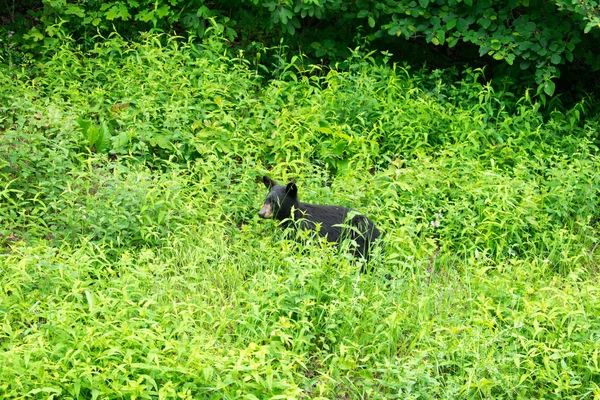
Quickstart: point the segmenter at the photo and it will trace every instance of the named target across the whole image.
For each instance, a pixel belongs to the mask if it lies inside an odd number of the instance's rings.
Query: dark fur
[[[279,184],[265,175],[262,180],[269,191],[259,215],[262,218],[273,218],[283,222],[283,227],[299,227],[303,229],[316,230],[319,225],[319,235],[326,237],[329,242],[339,242],[347,238],[355,242],[356,246],[352,250],[354,256],[368,260],[374,241],[380,236],[380,232],[369,218],[345,207],[313,204],[299,202],[296,184],[292,182],[284,186]]]

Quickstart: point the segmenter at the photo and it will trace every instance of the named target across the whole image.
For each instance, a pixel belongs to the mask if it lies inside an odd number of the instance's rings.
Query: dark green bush
[[[408,0],[393,2],[367,1],[352,3],[337,1],[320,3],[297,0],[289,0],[279,3],[261,2],[269,10],[271,23],[279,24],[284,32],[292,34],[298,31],[309,34],[311,30],[320,30],[320,26],[313,28],[313,21],[318,20],[334,26],[348,38],[355,38],[358,26],[364,27],[364,33],[373,39],[391,36],[411,40],[421,38],[434,45],[446,45],[451,48],[460,43],[470,43],[479,48],[479,57],[489,56],[534,75],[540,91],[551,96],[555,89],[552,79],[560,75],[560,65],[584,62],[595,70],[600,68],[600,59],[595,49],[600,35],[600,11],[597,1],[590,0],[578,2],[529,0],[523,1],[421,0]],[[317,56],[332,56],[326,37],[313,43]],[[340,46],[348,46],[349,42],[338,36],[333,36]],[[251,1],[250,4],[261,5],[259,1]]]
[[[295,46],[302,46],[304,52],[321,59],[337,60],[348,55],[347,48],[355,46],[357,40],[387,39],[387,46],[393,52],[398,40],[422,40],[431,45],[454,47],[460,44],[468,44],[478,48],[484,64],[488,58],[505,62],[509,69],[522,75],[534,77],[538,85],[537,95],[552,95],[555,91],[555,78],[560,77],[562,66],[585,64],[592,70],[600,69],[600,59],[596,48],[600,35],[600,13],[597,0],[588,0],[579,2],[530,0],[497,1],[447,0],[406,0],[394,2],[366,1],[352,3],[340,1],[314,2],[299,0],[285,0],[280,2],[253,0],[205,2],[201,0],[81,2],[62,0],[42,0],[41,7],[28,11],[38,21],[24,36],[16,35],[25,47],[38,47],[41,42],[45,49],[54,51],[62,36],[71,36],[89,48],[99,39],[98,33],[105,36],[115,30],[125,37],[138,37],[139,33],[150,30],[187,32],[202,38],[210,27],[232,40],[242,33],[244,46],[249,46],[258,37],[265,46],[277,45],[282,34]],[[462,45],[460,52],[470,54]],[[410,60],[411,56],[404,53],[403,58]]]

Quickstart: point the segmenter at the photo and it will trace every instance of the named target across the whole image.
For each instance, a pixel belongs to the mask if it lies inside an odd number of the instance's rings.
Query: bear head
[[[283,220],[290,217],[293,207],[298,207],[297,188],[296,184],[293,182],[288,183],[286,186],[280,185],[267,176],[263,176],[263,182],[269,190],[263,206],[257,215],[262,218],[267,219],[274,218],[278,220]]]

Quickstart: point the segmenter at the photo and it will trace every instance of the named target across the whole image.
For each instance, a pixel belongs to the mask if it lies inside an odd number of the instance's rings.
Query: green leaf
[[[478,22],[482,28],[487,29],[491,24],[491,20],[490,20],[487,18],[480,18],[478,21]]]
[[[454,28],[457,24],[457,19],[455,18],[449,18],[446,22],[446,30],[450,30]]]
[[[333,130],[331,128],[325,127],[319,127],[317,130],[318,132],[327,134],[328,135],[333,135]]]
[[[160,212],[159,210],[157,221],[160,224],[162,224],[165,218],[168,214],[167,212],[161,210]]]
[[[371,16],[369,16],[368,19],[368,25],[372,28],[376,27],[375,26],[375,19]]]
[[[50,387],[42,387],[44,388],[40,388],[34,389],[27,393],[28,395],[32,395],[40,393],[50,393],[58,395],[60,395],[62,394],[62,390]]]
[[[282,24],[287,24],[288,20],[292,18],[293,16],[293,12],[288,9],[284,7],[283,6],[280,10],[280,19]]]
[[[463,33],[468,29],[469,25],[469,24],[466,19],[462,18],[459,18],[457,22],[457,30],[462,33]]]
[[[120,151],[125,150],[127,145],[129,144],[130,140],[128,133],[124,131],[121,131],[114,140],[113,145],[115,149]]]
[[[110,147],[111,139],[112,136],[111,129],[107,123],[103,121],[102,127],[99,138],[96,143],[96,149],[99,153],[103,153],[107,151]]]
[[[85,14],[85,13],[84,9],[78,6],[74,5],[68,5],[65,11],[65,14],[68,14],[75,15],[81,18],[84,18]]]
[[[584,29],[584,33],[586,34],[590,32],[592,28],[600,26],[596,21],[592,21],[587,23]]]
[[[548,96],[552,96],[554,94],[555,90],[555,83],[550,80],[546,80],[543,85],[544,85],[544,91]]]
[[[44,35],[35,28],[34,28],[30,30],[28,34],[24,35],[25,39],[29,38],[33,39],[35,42],[40,41],[44,39]]]
[[[100,136],[100,130],[98,126],[96,125],[90,125],[85,134],[88,141],[88,145],[91,147],[95,145],[98,140]]]
[[[551,58],[551,62],[554,64],[560,64],[562,60],[562,57],[558,54],[553,54]]]
[[[167,135],[156,134],[154,137],[154,141],[160,148],[165,149],[169,149],[171,148],[171,144],[169,139]]]
[[[170,10],[169,6],[167,5],[163,5],[157,9],[156,12],[158,18],[162,18],[167,16],[169,14]]]
[[[86,119],[78,118],[76,121],[82,133],[85,135],[91,124],[91,121]]]
[[[525,41],[520,43],[519,42],[518,49],[521,51],[525,51],[529,49],[532,45],[533,43],[529,41]]]
[[[107,20],[114,20],[119,18],[124,21],[129,20],[131,17],[125,5],[121,3],[116,3],[118,4],[113,5],[106,13],[105,15]]]
[[[197,11],[196,15],[200,18],[208,18],[212,16],[211,12],[210,11],[206,5],[202,5]]]
[[[535,23],[533,22],[527,22],[524,26],[524,30],[531,33],[535,31],[537,27]]]
[[[348,159],[337,160],[336,164],[338,171],[339,172],[348,170],[348,168],[350,165],[350,160]]]
[[[445,42],[445,33],[447,33],[443,30],[437,30],[436,33],[436,37],[440,45],[443,45]]]
[[[94,303],[95,303],[93,294],[88,290],[85,290],[85,294],[89,309],[89,312],[93,314],[95,311],[94,307]]]
[[[214,374],[214,368],[210,366],[206,366],[202,371],[202,375],[203,374],[205,380],[207,381],[211,380]]]
[[[238,37],[238,34],[236,30],[232,28],[228,27],[226,29],[226,33],[229,40],[232,42]]]
[[[154,13],[153,11],[145,10],[140,11],[135,17],[135,19],[144,22],[148,22],[154,19]]]
[[[419,0],[419,3],[422,8],[427,8],[428,4],[429,4],[429,0]]]
[[[574,54],[570,51],[565,51],[565,53],[564,54],[567,61],[572,62],[574,58],[573,55]]]

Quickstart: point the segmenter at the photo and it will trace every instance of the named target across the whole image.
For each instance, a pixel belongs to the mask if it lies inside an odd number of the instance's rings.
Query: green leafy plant
[[[59,50],[31,69],[0,65],[0,379],[0,393],[7,398],[320,398],[582,398],[599,395],[598,340],[600,306],[598,285],[598,194],[597,106],[587,98],[568,110],[557,106],[548,113],[530,96],[497,89],[484,81],[482,69],[428,71],[377,62],[375,55],[355,50],[342,68],[310,66],[305,57],[287,58],[282,45],[275,78],[264,78],[264,68],[227,49],[222,37],[207,35],[202,47],[177,37],[145,34],[142,42],[130,42],[115,34],[86,51],[65,36]],[[359,273],[362,265],[347,253],[306,232],[284,232],[256,215],[264,198],[264,187],[255,179],[267,173],[281,180],[294,179],[301,185],[303,201],[350,206],[372,217],[383,232],[383,251],[374,255],[369,273]]]
[[[91,49],[100,38],[116,30],[122,37],[139,39],[141,32],[149,31],[190,33],[192,38],[203,38],[215,31],[232,42],[240,36],[242,47],[252,49],[258,37],[266,46],[277,46],[285,36],[284,43],[303,50],[317,59],[335,62],[348,57],[348,48],[376,41],[388,49],[397,49],[399,41],[416,41],[424,45],[446,46],[465,60],[478,56],[470,50],[475,48],[482,63],[497,62],[504,63],[507,70],[502,76],[521,76],[528,85],[533,82],[537,85],[536,96],[547,102],[556,92],[556,80],[567,67],[585,63],[591,72],[600,68],[600,63],[595,48],[600,32],[600,14],[597,1],[546,1],[532,0],[511,2],[446,0],[442,1],[408,0],[391,4],[375,1],[352,3],[337,1],[321,2],[290,0],[280,2],[266,1],[205,2],[200,0],[80,2],[60,0],[44,0],[39,7],[28,10],[36,22],[25,34],[22,26],[13,40],[25,49],[54,52],[65,37],[71,37]],[[407,60],[416,60],[413,54],[396,54]],[[14,24],[25,19],[12,17]]]
[[[324,3],[295,1],[287,1],[279,4],[263,2],[270,14],[271,23],[282,26],[282,31],[294,35],[297,30],[310,31],[311,21],[320,20],[335,24],[340,29],[362,25],[372,39],[388,36],[410,39],[424,38],[427,43],[452,48],[461,43],[470,43],[478,48],[480,57],[489,57],[533,74],[538,85],[538,95],[553,96],[555,89],[554,78],[560,76],[560,66],[572,63],[576,60],[584,61],[595,70],[599,68],[600,64],[593,47],[600,34],[600,12],[596,1],[569,2],[565,1],[546,2],[538,1],[495,2],[491,1],[476,2],[455,0],[437,1],[421,0],[417,1],[404,1],[387,4],[375,1],[352,4],[337,1]],[[317,39],[313,44],[317,57],[322,57],[330,39]],[[348,43],[342,37],[332,36],[334,41]],[[257,1],[252,1],[257,7],[261,4]]]

